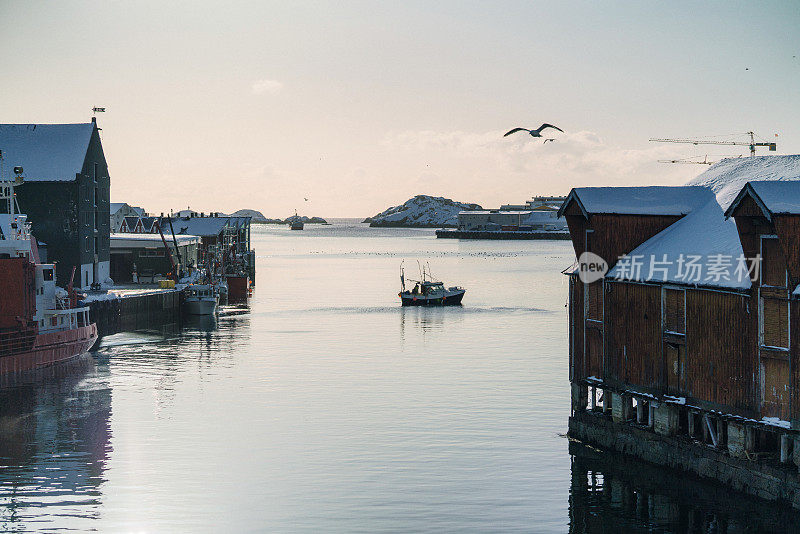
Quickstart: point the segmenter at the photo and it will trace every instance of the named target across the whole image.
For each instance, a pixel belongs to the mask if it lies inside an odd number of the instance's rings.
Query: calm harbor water
[[[622,459],[615,459],[565,438],[568,414],[566,279],[559,272],[573,261],[570,242],[436,240],[432,230],[371,229],[342,220],[333,226],[309,226],[301,233],[281,227],[254,227],[253,240],[258,255],[257,286],[247,314],[224,313],[218,320],[190,320],[179,333],[128,333],[107,337],[93,354],[68,365],[49,369],[31,381],[0,390],[0,531],[211,532],[740,532],[788,529],[795,516],[744,498],[733,507],[725,490]],[[399,307],[399,263],[405,258],[406,278],[415,278],[416,260],[429,261],[435,276],[468,289],[462,308],[424,309]]]

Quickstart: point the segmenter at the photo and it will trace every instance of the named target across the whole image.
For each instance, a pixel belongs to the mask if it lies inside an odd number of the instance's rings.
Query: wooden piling
[[[786,463],[789,461],[790,441],[788,434],[784,433],[780,436],[780,463]]]

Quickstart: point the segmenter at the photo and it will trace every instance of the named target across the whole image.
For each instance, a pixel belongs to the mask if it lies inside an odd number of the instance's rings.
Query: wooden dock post
[[[608,389],[603,389],[603,412],[604,414],[611,410],[611,404],[612,402],[611,397],[611,393]]]
[[[653,428],[654,426],[654,419],[655,419],[654,415],[655,409],[652,401],[648,401],[647,405],[648,407],[648,421],[647,423],[649,428]]]
[[[573,413],[586,410],[588,401],[587,397],[588,393],[588,387],[585,385],[574,382],[571,385],[571,393],[572,409]]]
[[[792,457],[794,463],[800,471],[800,437],[795,437],[794,442],[792,448]]]
[[[695,413],[691,410],[687,410],[687,417],[688,435],[693,438],[695,434]]]
[[[591,396],[591,409],[592,411],[596,410],[597,406],[597,389],[595,386],[591,386],[590,390]]]
[[[653,410],[654,416],[654,423],[653,427],[655,432],[660,435],[671,436],[677,434],[679,427],[679,411],[678,407],[672,404],[668,404],[662,402]]]
[[[727,424],[727,434],[728,438],[727,443],[727,447],[729,452],[732,457],[743,458],[747,458],[747,453],[752,451],[752,444],[748,448],[748,435],[752,437],[752,431],[747,427],[741,424],[729,421]]]
[[[707,435],[705,432],[704,434],[710,437],[714,447],[717,447],[719,442],[718,439],[718,434],[713,423],[707,413],[702,416],[704,421],[704,426],[707,430]]]
[[[631,399],[631,395],[612,393],[612,405],[611,409],[612,413],[612,419],[616,422],[624,422],[629,419],[632,410]]]
[[[637,423],[642,424],[646,421],[645,412],[645,403],[641,398],[637,398],[636,403],[636,419]]]
[[[790,441],[789,435],[783,432],[780,437],[780,463],[786,463],[789,461]]]

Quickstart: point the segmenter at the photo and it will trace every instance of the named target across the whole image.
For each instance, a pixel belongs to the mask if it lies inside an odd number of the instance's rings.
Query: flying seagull
[[[546,138],[545,140],[544,138],[543,144],[546,144],[548,141],[553,142],[557,139],[551,138]]]
[[[520,131],[527,131],[533,137],[542,137],[541,134],[542,130],[549,128],[553,128],[563,133],[563,130],[553,125],[547,123],[543,123],[539,128],[534,130],[530,129],[522,128],[515,128],[504,134],[504,137]]]

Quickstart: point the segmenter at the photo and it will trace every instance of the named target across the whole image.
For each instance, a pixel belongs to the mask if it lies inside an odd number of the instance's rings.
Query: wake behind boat
[[[423,267],[421,270],[421,281],[409,280],[416,283],[412,290],[406,290],[404,272],[401,264],[401,283],[402,291],[397,295],[401,298],[402,306],[440,306],[461,305],[462,300],[466,290],[458,286],[454,286],[446,288],[442,282],[430,279],[430,270]]]

